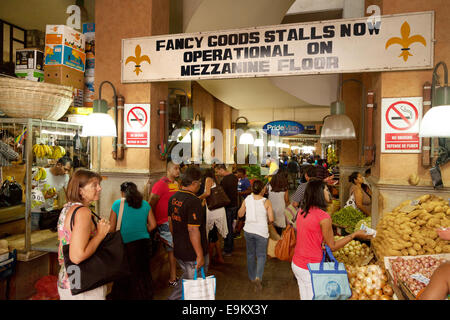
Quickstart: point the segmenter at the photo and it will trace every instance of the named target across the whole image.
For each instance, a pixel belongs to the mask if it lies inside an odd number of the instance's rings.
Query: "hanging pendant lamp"
[[[331,115],[326,117],[325,117],[323,126],[321,132],[321,140],[347,140],[356,139],[356,135],[354,127],[352,122],[350,118],[345,115],[345,105],[343,101],[336,101],[331,104]]]
[[[439,62],[433,70],[432,91],[432,108],[429,109],[424,116],[421,122],[419,134],[420,137],[439,137],[441,138],[450,137],[450,126],[448,122],[450,118],[450,88],[448,85],[448,70],[446,64],[443,62]],[[444,69],[444,86],[435,89],[437,77],[436,71],[441,64]]]

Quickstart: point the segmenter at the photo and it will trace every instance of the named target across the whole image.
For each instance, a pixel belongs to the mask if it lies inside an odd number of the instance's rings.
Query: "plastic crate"
[[[14,273],[15,267],[17,260],[17,250],[12,250],[14,251],[9,253],[9,257],[6,261],[0,262],[0,280],[2,279],[6,279],[13,275]]]

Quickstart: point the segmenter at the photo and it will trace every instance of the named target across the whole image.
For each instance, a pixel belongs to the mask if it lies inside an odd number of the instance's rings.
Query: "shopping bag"
[[[197,268],[195,271],[193,280],[187,279],[182,279],[182,300],[215,300],[216,286],[216,280],[215,276],[211,276],[205,277],[204,268],[202,267],[200,268],[202,277],[203,278],[197,279]]]
[[[276,258],[275,251],[276,246],[279,240],[275,240],[271,238],[268,239],[267,255],[271,258]]]
[[[277,241],[281,239],[281,237],[277,232],[274,226],[272,225],[274,224],[270,224],[268,227],[269,233],[269,238],[274,240]]]
[[[281,238],[276,245],[275,250],[275,254],[278,259],[283,261],[287,261],[291,262],[294,255],[296,242],[296,236],[295,231],[292,226],[288,224],[286,228],[283,232]]]
[[[310,263],[307,265],[311,276],[313,291],[313,300],[347,300],[351,295],[351,291],[348,279],[347,272],[343,263],[339,263],[334,257],[329,247],[325,245],[326,250],[323,255],[322,261],[319,263]],[[327,255],[331,260],[331,262],[324,262]]]

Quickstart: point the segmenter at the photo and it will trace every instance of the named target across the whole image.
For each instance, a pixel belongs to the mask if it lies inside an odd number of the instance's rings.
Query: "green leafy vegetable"
[[[338,211],[332,215],[332,222],[337,225],[341,226],[346,227],[346,232],[350,232],[349,233],[353,232],[355,226],[358,222],[366,217],[363,213],[358,210],[354,208],[349,206],[342,209]]]

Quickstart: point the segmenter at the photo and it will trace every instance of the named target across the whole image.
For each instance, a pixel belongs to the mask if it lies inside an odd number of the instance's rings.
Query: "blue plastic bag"
[[[339,263],[334,257],[329,247],[325,246],[326,251],[324,252],[322,260],[320,263],[308,263],[308,269],[311,275],[311,279],[313,290],[313,300],[345,300],[351,297],[351,291],[347,274],[347,272],[343,263]],[[325,260],[327,253],[332,262],[325,262]]]

